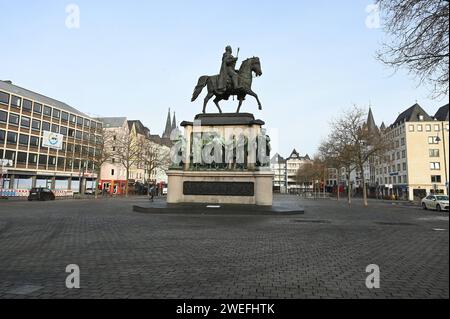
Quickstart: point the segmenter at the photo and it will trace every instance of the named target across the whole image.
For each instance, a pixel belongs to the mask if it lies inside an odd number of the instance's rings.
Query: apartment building
[[[281,193],[286,193],[287,191],[287,178],[286,161],[282,156],[277,153],[272,158],[270,163],[271,169],[274,174],[273,187],[274,192]]]
[[[111,149],[107,150],[113,156],[101,166],[100,182],[101,188],[112,194],[120,195],[126,193],[127,170],[117,152],[118,148],[127,146],[122,144],[125,142],[134,144],[130,147],[142,147],[140,157],[140,159],[130,158],[131,165],[129,171],[129,190],[133,190],[138,185],[142,185],[148,183],[163,184],[167,184],[166,168],[163,163],[165,158],[169,162],[170,151],[169,142],[166,138],[162,138],[157,135],[151,135],[149,129],[143,125],[141,121],[137,120],[129,120],[125,117],[98,118],[98,120],[102,122],[105,128],[105,133],[108,137],[108,143],[104,146]],[[155,168],[150,170],[145,164],[144,159],[146,150],[152,152],[152,156],[158,156],[157,163]]]
[[[416,104],[400,114],[393,124],[382,130],[382,134],[392,140],[392,150],[383,158],[376,161],[376,178],[379,194],[386,196],[395,195],[399,199],[417,200],[433,193],[448,194],[448,185],[449,167],[448,163],[449,147],[448,141],[449,123],[449,104],[442,107],[431,117],[420,105]]]
[[[57,191],[57,195],[67,191],[76,192],[84,192],[85,187],[92,187],[97,177],[93,161],[103,124],[67,104],[38,93],[19,87],[8,81],[0,81],[0,147],[1,173],[0,188],[3,194],[7,192],[8,196],[22,196],[32,187],[47,187]],[[56,143],[48,145],[48,141]]]

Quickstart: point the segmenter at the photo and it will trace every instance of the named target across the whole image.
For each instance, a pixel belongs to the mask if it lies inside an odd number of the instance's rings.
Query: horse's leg
[[[238,108],[236,113],[240,113],[240,110],[243,103],[243,99],[239,99],[239,103]]]
[[[206,107],[209,101],[214,95],[214,93],[209,91],[208,92],[208,93],[204,100],[203,111],[203,113],[206,113]]]
[[[222,114],[222,111],[218,102],[222,100],[221,98],[217,97],[214,99],[214,102],[218,109],[221,114]]]
[[[252,96],[256,99],[258,104],[259,110],[262,110],[262,105],[257,94],[250,89],[251,90],[248,90],[247,94]]]

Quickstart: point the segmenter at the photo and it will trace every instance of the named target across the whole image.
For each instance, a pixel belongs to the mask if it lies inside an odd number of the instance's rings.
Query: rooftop
[[[21,96],[28,99],[54,107],[61,109],[70,113],[89,118],[91,117],[79,111],[73,107],[65,103],[46,96],[23,88],[13,84],[8,81],[0,81],[0,90],[2,90],[12,94]]]

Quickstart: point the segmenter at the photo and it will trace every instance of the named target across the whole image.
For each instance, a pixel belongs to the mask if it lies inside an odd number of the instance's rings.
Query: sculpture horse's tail
[[[197,86],[196,86],[192,97],[191,102],[194,102],[198,97],[202,91],[203,89],[207,84],[207,82],[209,78],[209,76],[201,76],[199,80]]]

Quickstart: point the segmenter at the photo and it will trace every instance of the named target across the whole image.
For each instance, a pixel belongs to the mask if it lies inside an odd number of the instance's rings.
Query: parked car
[[[85,195],[93,195],[95,194],[95,190],[92,188],[86,188],[85,191]]]
[[[56,198],[55,194],[50,189],[46,188],[32,188],[30,191],[28,198],[28,201],[38,200],[39,201],[55,200]]]
[[[422,199],[421,203],[424,210],[430,209],[434,209],[438,211],[445,210],[449,210],[449,197],[445,195],[430,195]]]

